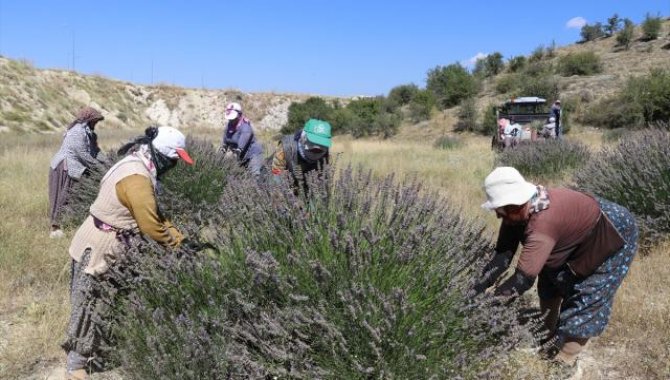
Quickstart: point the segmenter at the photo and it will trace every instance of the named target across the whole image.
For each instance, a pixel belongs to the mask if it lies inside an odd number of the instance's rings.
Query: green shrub
[[[474,131],[479,129],[478,122],[478,114],[474,98],[469,98],[462,101],[460,107],[458,114],[458,122],[456,123],[455,130],[458,131]]]
[[[647,13],[645,19],[641,24],[642,34],[642,39],[647,41],[656,39],[659,37],[662,27],[662,20],[660,16],[653,17]]]
[[[582,27],[581,32],[582,42],[586,42],[593,41],[599,38],[605,37],[606,34],[601,23],[598,22],[592,25],[587,24]]]
[[[479,89],[479,83],[464,67],[457,63],[442,67],[438,66],[428,71],[427,78],[427,89],[433,93],[438,103],[443,109],[452,107],[458,105],[462,100],[476,95]]]
[[[617,46],[623,47],[625,50],[629,50],[630,44],[634,38],[634,32],[635,30],[633,22],[627,18],[623,22],[623,27],[620,31],[616,36]]]
[[[500,376],[494,364],[506,361],[506,354],[522,339],[514,307],[494,305],[485,297],[468,298],[478,257],[491,247],[480,236],[483,228],[467,223],[438,196],[421,192],[419,183],[394,184],[391,177],[378,181],[369,173],[346,170],[335,175],[332,186],[311,177],[310,188],[315,190],[308,205],[283,188],[264,189],[245,181],[230,183],[217,210],[219,216],[208,221],[211,232],[208,241],[216,247],[205,254],[166,255],[154,246],[139,247],[143,254],[128,255],[134,278],[142,281],[129,296],[120,320],[118,356],[126,373],[133,378],[189,379],[262,378],[382,378],[395,379]],[[119,283],[127,283],[127,276],[121,273]]]
[[[496,159],[498,166],[513,166],[524,175],[534,179],[541,180],[557,179],[564,175],[567,171],[579,167],[588,161],[591,153],[585,145],[564,139],[551,140],[539,141],[520,145],[512,149],[507,149],[500,153]]]
[[[376,97],[374,98],[365,98],[352,101],[345,107],[354,116],[352,120],[353,124],[347,128],[354,137],[360,137],[374,135],[379,135],[385,137],[393,136],[397,132],[401,119],[400,115],[396,113],[392,103],[388,103],[384,97]]]
[[[570,53],[559,58],[558,69],[559,73],[563,76],[582,75],[593,75],[602,72],[603,66],[599,56],[591,50],[587,52],[580,52]]]
[[[345,107],[334,109],[330,117],[329,123],[330,122],[333,130],[333,134],[337,134],[352,133],[351,129],[356,125],[360,124],[357,119],[356,115],[349,109]]]
[[[620,128],[625,128],[632,129],[642,127],[644,123],[644,119],[642,115],[642,109],[638,102],[630,102],[624,101],[623,97],[620,95],[603,99],[600,101],[590,106],[586,112],[582,114],[581,120],[583,124],[613,129]]]
[[[627,101],[632,102],[637,101],[642,108],[642,112],[644,119],[647,123],[670,120],[670,70],[657,69],[653,69],[648,76],[636,77],[631,78],[627,83],[623,92]]]
[[[396,102],[400,105],[406,105],[410,103],[418,93],[420,90],[417,85],[413,84],[409,84],[397,86],[391,89],[389,93],[388,98]]]
[[[522,73],[525,75],[533,77],[544,77],[549,76],[553,74],[553,70],[551,65],[545,62],[541,62],[535,61],[537,62],[529,62],[525,67]]]
[[[520,75],[512,73],[513,74],[507,74],[499,76],[496,80],[495,88],[497,93],[504,94],[513,92],[519,85],[519,81]]]
[[[497,109],[497,105],[493,103],[490,103],[484,108],[482,118],[482,122],[480,126],[480,133],[487,136],[492,136],[496,133],[498,129],[497,122],[497,117],[496,113]]]
[[[516,56],[510,59],[507,66],[509,72],[514,73],[521,71],[525,67],[526,63],[526,57],[521,55],[520,56]]]
[[[477,60],[474,67],[473,72],[474,75],[478,75],[484,77],[489,77],[494,76],[503,71],[504,67],[503,57],[500,52],[495,52],[490,54],[483,58]]]
[[[425,90],[420,90],[415,96],[409,105],[410,119],[415,122],[419,122],[425,120],[429,120],[431,117],[431,113],[436,104],[436,100],[432,92]]]
[[[546,99],[558,99],[559,95],[558,82],[554,79],[552,75],[538,76],[532,76],[524,75],[519,78],[518,87],[514,94],[517,96],[537,96]]]
[[[374,120],[372,126],[372,132],[371,134],[379,136],[384,138],[388,138],[393,136],[397,133],[399,128],[402,121],[402,117],[397,113],[385,112],[381,112]]]
[[[535,48],[529,57],[528,60],[529,63],[535,63],[539,62],[544,58],[545,50],[544,46],[543,45],[539,45],[539,46]]]
[[[635,128],[642,127],[646,124],[662,121],[670,120],[670,71],[658,69],[654,69],[646,76],[629,78],[621,91],[613,96],[602,100],[590,108],[583,118],[585,123],[610,128]]]
[[[453,136],[444,135],[436,140],[434,144],[434,147],[445,150],[450,150],[459,148],[463,146],[463,141],[459,137]]]
[[[668,170],[670,166],[670,133],[666,130],[651,129],[632,133],[628,129],[616,147],[606,148],[585,166],[575,174],[575,180],[580,188],[626,207],[636,215],[642,226],[642,236],[645,244],[651,242],[662,234],[667,235],[670,231],[670,176]]]
[[[311,97],[301,103],[295,101],[289,106],[288,113],[288,120],[286,125],[282,127],[281,132],[285,134],[293,133],[298,130],[301,129],[308,120],[313,118],[323,120],[330,121],[331,114],[333,111],[333,107],[326,102],[323,98],[317,97]],[[333,125],[333,129],[337,129],[337,127]]]
[[[288,115],[288,123],[282,128],[281,133],[292,133],[302,128],[305,122],[311,118],[316,118],[329,121],[332,127],[333,133],[350,133],[355,137],[378,135],[384,137],[390,137],[396,133],[402,119],[399,108],[399,103],[393,98],[379,96],[372,98],[363,98],[350,101],[344,108],[329,105],[322,98],[316,97],[309,98],[303,103],[293,103],[289,106]]]

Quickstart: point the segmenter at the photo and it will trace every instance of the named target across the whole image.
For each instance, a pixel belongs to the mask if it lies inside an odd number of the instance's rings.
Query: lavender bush
[[[162,212],[168,216],[178,218],[184,206],[189,210],[199,210],[206,214],[210,209],[206,205],[218,202],[228,177],[236,177],[246,175],[234,159],[226,158],[213,147],[211,143],[201,139],[193,139],[189,137],[187,141],[187,149],[194,160],[197,166],[190,166],[181,162],[160,180],[157,191]],[[102,165],[90,171],[79,181],[74,183],[70,198],[64,210],[65,225],[72,228],[79,226],[88,215],[90,206],[98,195],[100,181],[106,172],[121,158],[116,153],[116,149],[105,153],[106,159]],[[179,199],[178,207],[180,212],[175,212],[175,199]]]
[[[100,182],[106,172],[119,159],[115,151],[104,152],[105,158],[103,163],[86,171],[78,181],[74,181],[66,203],[63,209],[63,226],[69,228],[76,228],[85,220],[88,215],[90,206],[97,196]]]
[[[513,149],[507,149],[498,155],[495,162],[499,166],[512,166],[525,176],[533,179],[540,180],[554,179],[561,176],[567,171],[579,167],[588,161],[590,157],[590,152],[586,146],[580,143],[574,142],[564,139],[552,140],[541,141],[525,144],[521,144]]]
[[[484,296],[471,297],[469,293],[480,266],[478,260],[492,247],[481,237],[482,227],[464,220],[437,195],[425,193],[418,182],[396,184],[392,177],[377,181],[370,173],[346,169],[333,176],[331,171],[321,178],[309,177],[310,198],[298,196],[285,184],[260,187],[248,178],[228,182],[209,219],[188,217],[197,211],[184,207],[184,228],[199,232],[199,237],[216,247],[199,253],[183,251],[166,256],[156,245],[141,246],[142,254],[129,254],[116,283],[130,283],[133,290],[120,314],[118,357],[129,376],[139,378],[191,379],[262,378],[468,378],[496,376],[496,363],[525,336],[514,307],[503,307]]]
[[[643,242],[648,243],[653,241],[659,236],[670,232],[670,132],[661,128],[641,131],[621,139],[617,146],[604,149],[584,167],[575,174],[575,181],[580,189],[590,192],[627,207],[637,216],[642,227]],[[665,124],[658,127],[668,126]]]

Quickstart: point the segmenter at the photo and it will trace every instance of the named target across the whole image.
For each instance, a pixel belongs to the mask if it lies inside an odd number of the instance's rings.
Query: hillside
[[[544,57],[541,61],[551,67],[556,68],[561,58],[572,53],[592,52],[599,56],[603,66],[602,72],[594,75],[579,76],[575,75],[567,77],[554,74],[554,78],[557,80],[561,98],[570,101],[580,108],[579,111],[585,111],[581,106],[613,94],[621,89],[627,78],[649,74],[650,70],[654,68],[670,69],[670,20],[665,19],[659,38],[655,40],[645,41],[640,38],[642,33],[639,26],[635,28],[634,39],[627,51],[617,45],[615,37],[607,37],[584,43],[576,43],[556,48],[553,57]],[[478,103],[482,108],[490,102],[497,102],[510,97],[506,94],[496,93],[496,82],[502,78],[507,73],[502,73],[485,81]]]
[[[141,127],[154,123],[182,128],[220,128],[224,125],[222,109],[228,101],[241,102],[258,129],[278,130],[286,123],[288,107],[293,101],[304,101],[309,95],[265,93],[245,93],[232,89],[219,90],[182,88],[168,85],[143,86],[93,75],[83,75],[69,71],[36,69],[29,62],[0,58],[0,132],[15,131],[46,132],[55,131],[71,121],[73,115],[83,104],[100,108],[105,116],[107,126],[120,129]],[[644,42],[639,37],[641,33],[638,26],[635,39],[627,51],[616,46],[615,38],[611,37],[585,43],[577,43],[556,48],[552,56],[544,56],[542,63],[555,68],[562,56],[576,52],[594,52],[602,61],[603,71],[597,75],[564,77],[554,73],[561,99],[570,101],[578,117],[580,112],[587,112],[590,104],[618,91],[629,77],[648,74],[651,68],[670,68],[670,20],[665,20],[660,39]],[[495,85],[509,73],[504,73],[485,79],[477,100],[478,109],[482,110],[488,105],[509,98],[511,94],[498,92]],[[458,106],[436,114],[424,131],[451,131],[457,119]]]
[[[155,123],[187,129],[200,127],[221,128],[224,124],[222,109],[228,101],[239,101],[258,129],[278,129],[286,122],[288,106],[294,101],[304,100],[308,95],[298,95],[263,93],[245,93],[234,90],[189,89],[163,85],[145,86],[109,79],[99,76],[89,76],[61,70],[45,70],[37,69],[27,62],[0,58],[0,132],[15,131],[45,132],[54,131],[71,121],[75,112],[84,105],[91,105],[101,110],[106,119],[105,126],[115,128],[131,128]]]

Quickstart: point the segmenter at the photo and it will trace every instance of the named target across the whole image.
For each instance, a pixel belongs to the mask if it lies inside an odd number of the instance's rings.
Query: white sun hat
[[[488,201],[482,204],[482,208],[490,210],[509,205],[521,205],[527,202],[536,194],[537,190],[536,185],[527,182],[515,168],[511,167],[498,167],[491,172],[486,178],[484,182],[484,188]]]
[[[231,102],[226,106],[225,111],[225,116],[224,114],[225,119],[229,120],[233,120],[237,118],[242,112],[242,108],[240,104],[235,102]]]
[[[159,127],[157,135],[152,141],[152,146],[164,155],[171,158],[180,158],[188,164],[191,165],[194,163],[192,159],[185,149],[186,139],[184,135],[177,129],[170,127]]]

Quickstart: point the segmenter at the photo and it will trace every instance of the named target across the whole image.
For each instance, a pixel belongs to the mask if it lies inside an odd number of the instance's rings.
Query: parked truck
[[[516,124],[519,128],[514,137],[521,143],[537,140],[537,130],[534,125],[542,125],[548,122],[550,115],[550,108],[547,104],[546,99],[538,97],[518,97],[506,101],[496,108],[496,123],[495,132],[492,138],[492,149],[501,150],[505,147],[503,142],[505,137],[504,132],[499,123],[500,119],[504,118],[509,120],[511,124]]]

